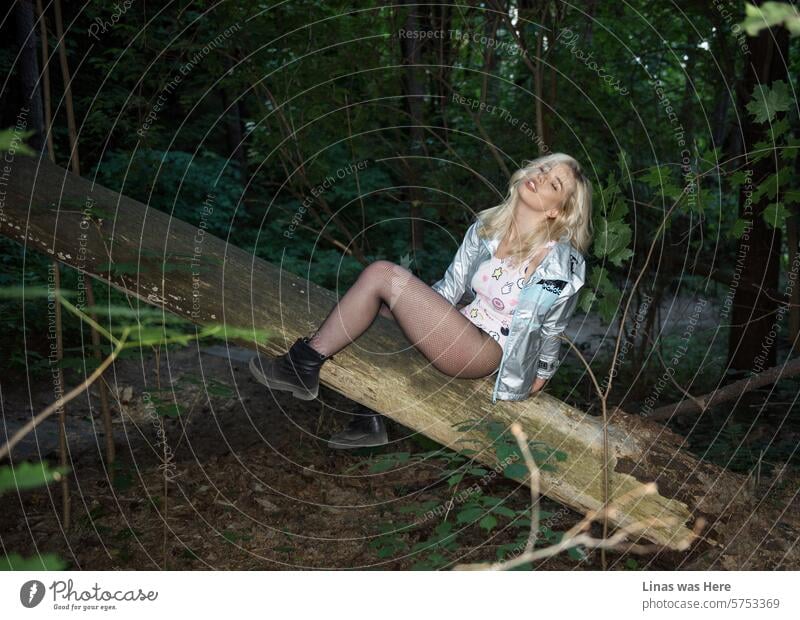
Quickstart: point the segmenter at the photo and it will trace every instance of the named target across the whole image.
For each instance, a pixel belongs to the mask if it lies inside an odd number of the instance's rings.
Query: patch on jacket
[[[572,254],[570,254],[569,259],[570,272],[572,275],[575,271],[575,267],[577,264],[577,258]]]
[[[547,362],[542,360],[538,360],[538,368],[540,369],[547,370],[545,371],[550,370],[550,364]]]
[[[567,282],[563,280],[546,280],[542,279],[536,284],[543,286],[547,291],[552,293],[556,295],[560,295],[560,294],[567,284]]]

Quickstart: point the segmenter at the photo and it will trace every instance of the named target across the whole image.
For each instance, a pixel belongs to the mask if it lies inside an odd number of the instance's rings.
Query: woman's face
[[[573,181],[571,172],[567,164],[559,164],[549,169],[540,167],[534,169],[518,183],[518,196],[523,205],[529,208],[542,213],[547,217],[555,217],[567,198],[573,190]]]

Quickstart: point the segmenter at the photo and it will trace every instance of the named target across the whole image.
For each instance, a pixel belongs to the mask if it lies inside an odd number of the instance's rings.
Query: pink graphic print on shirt
[[[520,292],[528,276],[529,260],[522,263],[516,267],[512,267],[507,259],[501,259],[494,256],[481,264],[472,278],[471,286],[476,298],[459,311],[478,327],[486,332],[504,347]],[[546,244],[549,249],[556,244],[554,240]]]

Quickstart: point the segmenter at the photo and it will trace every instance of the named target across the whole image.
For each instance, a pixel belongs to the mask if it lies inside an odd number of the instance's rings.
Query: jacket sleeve
[[[552,377],[561,363],[560,357],[562,342],[558,336],[565,330],[577,306],[580,290],[575,290],[572,294],[557,299],[548,311],[542,323],[541,332],[542,343],[539,356],[536,376],[539,378],[548,379]]]
[[[480,241],[477,232],[478,221],[475,221],[468,229],[460,246],[453,260],[447,269],[442,279],[433,284],[432,288],[448,300],[451,304],[456,305],[464,293],[468,284],[466,280],[473,261],[480,246]]]

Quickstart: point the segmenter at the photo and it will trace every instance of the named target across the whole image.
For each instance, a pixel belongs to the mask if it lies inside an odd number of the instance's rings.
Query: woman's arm
[[[564,332],[577,306],[580,291],[575,291],[570,295],[557,299],[548,311],[542,323],[541,330],[542,345],[540,349],[536,378],[543,381],[541,385],[554,375],[560,363],[561,339],[559,335]],[[532,392],[537,390],[532,388]]]
[[[474,259],[480,247],[480,240],[477,234],[478,221],[475,221],[468,229],[460,246],[457,251],[453,260],[442,278],[431,286],[432,288],[448,300],[451,304],[456,305],[465,292],[467,284],[466,280]]]

